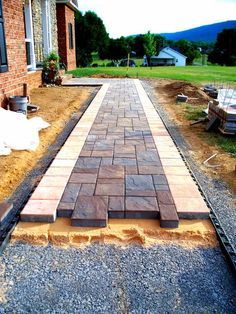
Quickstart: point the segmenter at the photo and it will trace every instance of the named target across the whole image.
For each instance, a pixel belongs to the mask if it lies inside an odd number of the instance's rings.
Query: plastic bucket
[[[9,109],[12,111],[25,114],[26,116],[27,114],[27,108],[28,98],[24,96],[13,96],[9,97]]]

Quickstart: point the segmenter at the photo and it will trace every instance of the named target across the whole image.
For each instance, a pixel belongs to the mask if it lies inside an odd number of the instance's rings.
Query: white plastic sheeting
[[[39,144],[39,131],[50,126],[50,125],[41,118],[40,117],[36,117],[29,119],[22,113],[18,113],[0,108],[0,155],[9,155],[12,149],[15,150],[28,150],[35,151]]]
[[[218,91],[218,95],[217,99],[219,102],[219,107],[234,107],[235,109],[236,103],[236,89],[229,88],[227,89],[219,89]]]

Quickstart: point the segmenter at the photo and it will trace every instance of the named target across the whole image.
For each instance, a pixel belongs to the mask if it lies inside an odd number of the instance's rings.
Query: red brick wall
[[[6,97],[11,95],[15,95],[22,94],[22,84],[26,82],[27,68],[26,64],[25,43],[24,23],[23,16],[22,1],[16,0],[3,0],[3,10],[5,31],[7,51],[8,63],[8,72],[0,73],[0,105],[4,106],[6,101]]]
[[[42,83],[42,71],[37,71],[33,72],[28,72],[27,77],[27,81],[26,81],[28,84],[28,93],[30,93],[30,91],[34,88],[35,88],[39,87]]]
[[[57,16],[58,38],[58,48],[59,54],[61,58],[61,61],[66,64],[68,70],[71,70],[76,68],[76,64],[75,43],[75,31],[74,24],[75,26],[74,17],[74,11],[70,8],[67,6],[63,4],[57,4]],[[69,38],[68,25],[70,22],[73,26],[73,38],[74,42],[73,49],[69,49]]]
[[[23,91],[23,83],[28,83],[28,92],[33,88],[35,88],[42,84],[41,75],[41,71],[31,72],[33,73],[27,71],[26,57],[25,46],[25,41],[24,22],[22,1],[16,0],[3,0],[3,6],[4,22],[6,42],[8,63],[8,71],[4,73],[0,73],[0,106],[6,107],[7,101],[9,96],[22,95]]]

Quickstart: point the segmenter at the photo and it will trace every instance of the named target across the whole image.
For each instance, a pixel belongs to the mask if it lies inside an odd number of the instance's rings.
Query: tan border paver
[[[141,84],[140,80],[134,80],[135,84],[147,118],[161,161],[176,207],[179,218],[187,218],[191,219],[204,218],[208,218],[209,214],[209,209],[204,201],[202,196],[195,182],[190,174],[173,141],[166,129],[161,119]],[[190,198],[188,196],[192,193]]]
[[[110,84],[104,83],[101,88],[80,120],[57,155],[41,181],[21,213],[21,219],[24,221],[30,221],[33,219],[36,221],[46,221],[51,222],[55,221],[57,208],[76,162],[89,132],[95,119]],[[63,184],[62,177],[65,179]]]

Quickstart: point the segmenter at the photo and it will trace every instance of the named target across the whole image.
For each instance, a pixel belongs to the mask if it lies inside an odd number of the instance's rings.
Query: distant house
[[[62,62],[66,65],[67,69],[72,69],[76,67],[74,16],[75,11],[78,10],[78,0],[0,0],[0,106],[4,106],[7,102],[8,97],[14,95],[22,95],[23,87],[23,82],[28,84],[29,90],[41,84],[41,68],[43,59],[53,50],[59,53]]]
[[[182,54],[179,52],[169,47],[166,47],[162,49],[161,50],[157,56],[152,56],[151,59],[151,65],[154,66],[185,66],[187,57]],[[144,65],[146,65],[145,62],[146,62],[144,57]]]

